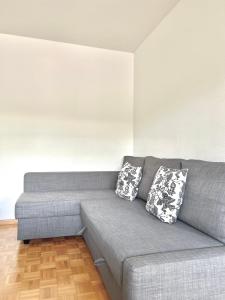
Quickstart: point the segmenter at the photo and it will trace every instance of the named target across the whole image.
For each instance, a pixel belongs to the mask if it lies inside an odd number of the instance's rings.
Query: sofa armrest
[[[123,277],[123,287],[124,299],[135,300],[147,300],[151,299],[170,300],[208,299],[225,299],[225,246],[179,251],[164,253],[160,253],[129,258],[124,262]]]
[[[111,189],[115,189],[118,173],[117,171],[94,171],[90,172],[40,172],[26,173],[24,177],[24,192],[45,192],[49,191],[82,190]]]

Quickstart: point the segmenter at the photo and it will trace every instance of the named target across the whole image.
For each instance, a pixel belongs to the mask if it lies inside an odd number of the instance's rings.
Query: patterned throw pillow
[[[147,201],[146,206],[146,210],[154,215],[162,221],[171,224],[176,222],[181,205],[182,205],[184,192],[188,169],[180,169],[182,170],[168,168],[161,165],[155,176],[153,183],[149,192]]]
[[[131,163],[126,162],[122,167],[122,168],[118,176],[117,186],[116,187],[116,191],[115,191],[118,196],[127,200],[133,201],[136,197],[138,190],[138,186],[140,182],[142,175],[142,167],[135,167],[130,164]]]

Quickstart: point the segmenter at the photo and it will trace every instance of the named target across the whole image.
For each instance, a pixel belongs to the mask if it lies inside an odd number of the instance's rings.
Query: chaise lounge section
[[[118,172],[71,172],[65,173],[61,172],[55,173],[27,173],[24,177],[24,192],[19,198],[16,204],[15,212],[15,216],[18,221],[18,240],[24,240],[54,237],[79,235],[82,231],[83,226],[81,222],[80,213],[80,202],[86,199],[99,199],[111,197],[117,180]]]
[[[115,193],[115,189],[118,172],[82,172],[60,173],[29,173],[24,176],[24,192],[16,203],[16,218],[18,218],[18,239],[23,240],[59,236],[78,235],[82,234],[91,252],[95,264],[102,276],[105,285],[110,295],[113,300],[137,300],[158,299],[162,300],[217,299],[225,299],[225,164],[199,161],[174,159],[161,159],[153,157],[123,157],[127,161],[134,165],[143,167],[143,176],[137,198],[132,202],[119,198]],[[160,165],[176,168],[184,167],[189,169],[184,202],[177,222],[172,225],[161,222],[145,210],[146,199],[155,174]]]

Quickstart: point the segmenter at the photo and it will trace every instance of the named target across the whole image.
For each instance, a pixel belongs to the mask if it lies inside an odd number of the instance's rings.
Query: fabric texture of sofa
[[[115,190],[118,172],[27,173],[24,178],[24,192],[17,201],[15,213],[18,220],[18,240],[24,240],[49,237],[77,235],[82,234],[92,254],[94,262],[100,273],[112,300],[146,300],[150,299],[165,300],[214,299],[225,299],[225,163],[219,163],[177,159],[161,159],[153,157],[136,157],[128,156],[123,159],[134,165],[143,167],[143,174],[137,198],[132,202],[120,198],[115,194]],[[151,186],[156,171],[162,165],[174,168],[182,167],[189,169],[184,200],[177,222],[172,225],[163,223],[146,211],[145,206],[148,192]]]

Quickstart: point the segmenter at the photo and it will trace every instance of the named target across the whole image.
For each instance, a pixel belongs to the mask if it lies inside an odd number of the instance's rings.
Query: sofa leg
[[[24,245],[25,244],[29,244],[30,240],[23,240]]]

